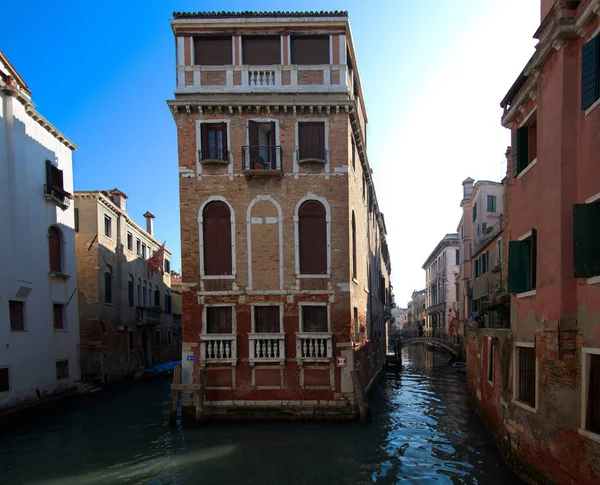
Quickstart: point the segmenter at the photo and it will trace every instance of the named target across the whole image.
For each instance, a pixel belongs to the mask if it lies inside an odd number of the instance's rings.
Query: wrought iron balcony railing
[[[282,151],[281,146],[273,145],[254,145],[250,146],[242,146],[242,162],[244,171],[258,171],[262,170],[271,172],[276,171],[283,173],[282,156]]]

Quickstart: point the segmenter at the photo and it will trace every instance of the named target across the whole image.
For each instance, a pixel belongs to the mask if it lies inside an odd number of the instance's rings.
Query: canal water
[[[39,485],[169,484],[325,484],[460,483],[489,485],[519,482],[503,463],[478,419],[469,408],[464,375],[453,370],[448,353],[429,351],[423,344],[404,349],[404,366],[401,374],[383,379],[371,401],[375,421],[366,425],[358,423],[232,423],[211,424],[198,428],[168,427],[169,384],[166,380],[140,384],[132,390],[95,395],[76,408],[0,435],[0,485],[32,484]]]

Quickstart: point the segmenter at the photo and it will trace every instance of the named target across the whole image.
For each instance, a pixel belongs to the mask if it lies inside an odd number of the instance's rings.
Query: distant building
[[[457,233],[448,234],[441,240],[422,266],[426,273],[426,319],[425,331],[431,331],[435,329],[446,329],[450,319],[450,315],[454,315],[457,309],[457,295],[458,291],[457,280],[459,269],[459,238]]]
[[[75,388],[80,375],[78,363],[79,329],[74,227],[72,153],[77,147],[35,109],[28,86],[5,56],[0,52],[0,225],[2,232],[0,243],[0,409],[36,401]]]
[[[417,327],[420,325],[424,328],[426,325],[426,315],[427,293],[426,288],[422,290],[417,290],[413,291],[411,298],[411,302],[412,314],[411,314],[413,326]]]
[[[150,275],[147,262],[162,245],[153,235],[153,214],[146,212],[146,231],[136,224],[126,210],[127,195],[117,189],[106,191],[79,191],[75,193],[75,204],[77,215],[76,241],[78,274],[79,310],[81,333],[81,371],[83,380],[107,382],[133,375],[142,368],[151,368],[160,363],[181,359],[180,324],[174,322],[171,290],[170,249],[164,248],[163,271]]]

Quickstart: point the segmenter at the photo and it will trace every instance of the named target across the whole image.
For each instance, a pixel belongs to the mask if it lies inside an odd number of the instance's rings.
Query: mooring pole
[[[352,380],[360,415],[360,418],[363,423],[369,421],[372,417],[372,415],[369,406],[365,388],[364,387],[362,379],[362,373],[360,369],[355,369],[351,371]]]
[[[180,395],[180,390],[176,389],[172,389],[171,394],[171,401],[169,417],[169,424],[175,424],[177,415],[177,411]],[[173,384],[177,385],[181,384],[182,378],[182,367],[179,363],[174,367],[173,378]]]

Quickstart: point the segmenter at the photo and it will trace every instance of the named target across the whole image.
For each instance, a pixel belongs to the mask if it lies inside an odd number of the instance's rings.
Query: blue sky
[[[348,10],[369,117],[368,148],[381,210],[385,213],[392,263],[392,279],[397,302],[403,306],[413,290],[426,286],[422,264],[444,234],[455,231],[460,217],[461,182],[466,178],[501,180],[505,148],[510,144],[508,131],[501,127],[499,103],[533,52],[533,34],[539,23],[540,0],[458,0],[292,1],[182,1],[108,2],[56,2],[28,1],[26,10],[16,1],[3,6],[4,23],[0,35],[0,47],[27,82],[40,112],[80,147],[73,157],[75,190],[120,189],[129,196],[128,210],[141,225],[146,209],[156,215],[155,234],[173,250],[173,269],[180,269],[180,251],[176,129],[165,100],[172,99],[175,86],[175,43],[169,23],[173,11],[238,10]]]

